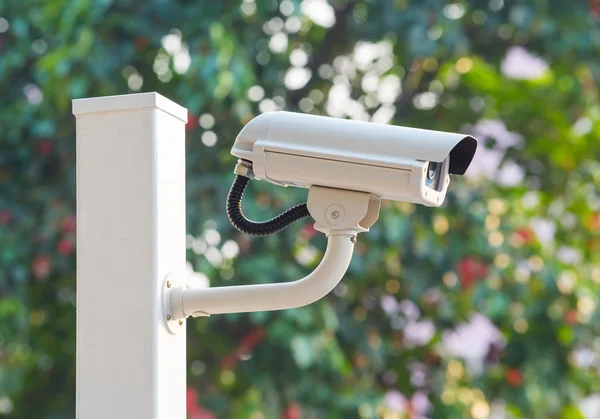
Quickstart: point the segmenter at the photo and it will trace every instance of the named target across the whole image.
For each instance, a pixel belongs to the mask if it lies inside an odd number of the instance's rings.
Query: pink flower
[[[430,320],[424,320],[422,321],[409,321],[404,328],[403,333],[405,343],[407,347],[423,346],[430,342],[435,334],[435,324]]]
[[[318,232],[314,227],[314,224],[306,224],[302,229],[302,234],[305,238],[310,239],[319,233]]]
[[[590,368],[594,366],[599,364],[600,356],[595,352],[591,349],[583,347],[575,349],[572,353],[574,364],[581,368]]]
[[[413,386],[420,387],[424,387],[427,381],[427,368],[425,364],[419,362],[415,362],[410,364],[409,368],[410,372],[410,381]]]
[[[515,186],[520,184],[524,178],[525,173],[523,169],[518,164],[511,160],[504,163],[496,175],[496,180],[499,185],[506,187],[510,187]]]
[[[409,320],[416,320],[420,317],[420,312],[418,306],[410,300],[402,300],[398,307],[400,312]]]
[[[398,412],[402,412],[407,410],[408,406],[408,401],[403,394],[396,390],[390,390],[385,396],[384,400],[384,404],[390,409]]]
[[[462,358],[474,373],[478,373],[482,371],[483,367],[483,363],[493,345],[503,345],[503,338],[500,332],[492,322],[486,317],[476,312],[471,318],[469,322],[458,325],[454,330],[444,332],[442,338],[442,345],[444,349],[449,355]]]
[[[557,259],[566,264],[577,265],[581,260],[581,253],[576,249],[570,247],[564,246],[560,246],[556,253]]]
[[[384,312],[388,315],[392,315],[397,313],[399,309],[399,304],[397,300],[394,296],[389,295],[385,295],[381,297],[380,302],[380,306]]]
[[[523,137],[518,133],[509,131],[503,121],[499,120],[494,120],[484,119],[478,121],[472,129],[474,136],[481,140],[493,139],[495,143],[494,148],[500,150],[505,151],[509,148],[514,147],[519,147],[523,142]]]
[[[547,219],[539,218],[532,218],[529,225],[532,230],[535,234],[539,242],[544,246],[548,246],[554,243],[555,238],[556,226],[555,222],[551,220]]]
[[[195,129],[198,125],[198,117],[194,114],[190,112],[188,114],[188,120],[185,126],[185,129],[189,131]]]
[[[431,406],[426,394],[422,392],[415,392],[409,400],[403,394],[396,390],[391,390],[384,396],[384,403],[389,409],[399,413],[407,413],[409,419],[427,419],[425,417]]]
[[[76,219],[75,215],[68,215],[62,221],[61,225],[64,233],[72,233],[76,231]]]
[[[293,403],[287,406],[282,414],[282,419],[302,419],[302,407],[297,403]]]
[[[485,119],[477,122],[471,129],[472,134],[482,142],[481,146],[477,148],[475,156],[466,176],[475,180],[482,177],[494,180],[504,186],[513,186],[519,183],[522,179],[524,175],[524,170],[513,161],[509,161],[503,164],[501,164],[507,149],[521,146],[523,142],[522,136],[518,133],[509,131],[503,121],[499,120],[489,120]],[[488,139],[494,140],[494,145],[490,147],[485,144]]]
[[[501,64],[501,70],[505,77],[515,79],[529,80],[539,78],[548,70],[549,66],[544,60],[530,53],[524,48],[520,46],[513,46],[508,50],[506,55]]]
[[[66,238],[62,238],[58,243],[57,247],[58,253],[62,255],[62,256],[66,256],[70,255],[73,251],[74,249],[74,245],[72,241]]]
[[[186,395],[187,415],[187,419],[216,419],[216,415],[212,412],[202,407],[198,402],[198,391],[193,388],[188,388]]]
[[[50,257],[46,254],[40,254],[33,259],[32,266],[32,270],[35,278],[40,281],[46,281],[50,273],[51,267],[51,261]]]
[[[4,224],[3,225],[7,224],[11,221],[13,217],[11,212],[7,210],[4,210],[0,211],[0,224]]]

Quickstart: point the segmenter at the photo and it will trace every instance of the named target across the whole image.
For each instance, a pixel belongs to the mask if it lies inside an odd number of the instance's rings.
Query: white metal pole
[[[77,128],[77,386],[77,417],[81,419],[123,419],[128,418],[185,419],[186,341],[184,320],[170,331],[164,321],[162,298],[167,276],[173,285],[184,286],[185,270],[185,124],[188,110],[155,93],[139,94],[74,100],[73,105]]]

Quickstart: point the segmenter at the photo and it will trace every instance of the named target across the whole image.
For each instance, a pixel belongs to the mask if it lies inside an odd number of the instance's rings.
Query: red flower
[[[195,129],[198,125],[198,117],[192,113],[190,111],[188,114],[188,120],[185,126],[185,129],[189,131]]]
[[[471,288],[474,283],[481,280],[485,278],[489,271],[489,267],[479,260],[472,257],[465,257],[459,261],[457,268],[460,280],[462,290],[467,290]]]
[[[505,376],[505,378],[508,384],[513,387],[517,387],[521,385],[523,381],[523,377],[521,373],[518,369],[514,368],[510,368],[506,371]]]
[[[72,253],[74,249],[74,245],[72,241],[68,239],[64,238],[59,241],[59,242],[57,246],[58,253],[64,256],[67,256]]]
[[[198,395],[198,391],[194,388],[188,387],[186,393],[186,402],[187,410],[188,412],[196,410],[198,410],[199,406],[197,402]]]
[[[51,261],[50,257],[46,254],[42,254],[35,257],[32,263],[32,270],[34,275],[37,280],[42,281],[46,280],[49,275],[51,266]]]
[[[521,237],[526,244],[530,243],[536,239],[536,237],[535,233],[531,228],[525,227],[521,227],[514,232]]]
[[[190,419],[216,419],[216,415],[212,412],[208,410],[201,406],[198,402],[198,393],[196,389],[192,388],[187,388],[186,396],[187,418]]]
[[[600,0],[589,0],[590,11],[593,18],[597,19],[600,18]]]
[[[265,329],[261,328],[256,328],[242,338],[238,347],[235,351],[231,353],[221,360],[221,364],[223,368],[230,369],[234,367],[239,361],[241,355],[245,353],[249,353],[253,350],[255,346],[259,344],[266,337]]]
[[[586,222],[586,224],[590,231],[596,231],[600,230],[600,213],[596,213],[591,215],[587,217]]]
[[[570,309],[565,312],[563,318],[564,322],[570,325],[576,324],[578,321],[578,314],[576,310],[574,310]]]
[[[301,233],[306,239],[310,239],[316,235],[317,235],[318,231],[314,229],[314,224],[310,223],[304,226]]]
[[[12,214],[10,211],[6,210],[2,210],[1,212],[0,210],[0,224],[5,225],[9,223],[12,219]]]
[[[44,156],[48,155],[53,152],[54,145],[51,141],[47,140],[42,140],[37,142],[35,148],[38,155]]]
[[[76,219],[75,215],[68,215],[62,220],[61,225],[62,229],[64,233],[71,233],[75,232],[76,228]]]
[[[297,403],[290,403],[292,404],[288,405],[282,414],[281,419],[302,419],[302,410],[301,406]]]

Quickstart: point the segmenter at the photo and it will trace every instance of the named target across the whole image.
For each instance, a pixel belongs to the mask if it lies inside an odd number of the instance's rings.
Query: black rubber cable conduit
[[[244,176],[237,175],[228,194],[226,206],[229,220],[236,229],[243,233],[254,236],[267,236],[279,232],[300,219],[310,216],[306,203],[299,204],[287,210],[281,214],[269,220],[261,222],[257,222],[247,219],[244,215],[242,209],[242,197],[250,179]]]

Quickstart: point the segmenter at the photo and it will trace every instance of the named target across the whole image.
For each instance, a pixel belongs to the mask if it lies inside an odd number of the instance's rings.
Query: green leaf
[[[585,417],[579,410],[576,406],[572,405],[567,405],[562,410],[560,415],[560,419],[586,419]]]
[[[297,365],[301,368],[305,369],[311,366],[315,361],[316,354],[313,346],[312,339],[305,336],[295,336],[291,341],[291,347],[293,355]]]
[[[560,343],[564,345],[570,345],[573,341],[575,337],[575,335],[574,331],[571,327],[564,325],[560,327],[559,328],[557,334],[557,338]]]
[[[325,328],[331,330],[336,330],[339,326],[339,322],[338,317],[336,313],[330,304],[325,302],[322,304],[320,304],[321,312],[325,324]]]

